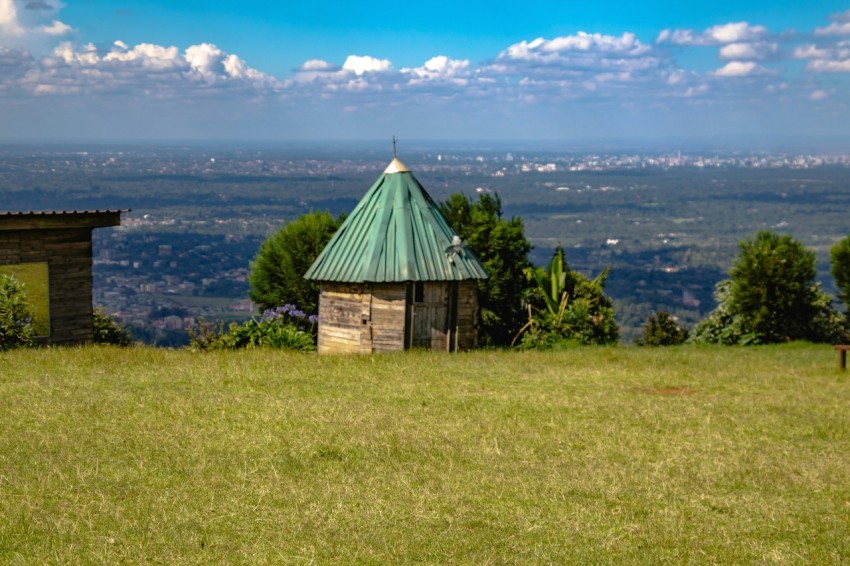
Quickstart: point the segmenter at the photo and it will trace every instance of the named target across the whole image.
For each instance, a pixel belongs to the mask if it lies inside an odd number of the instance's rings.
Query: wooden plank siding
[[[93,338],[92,285],[92,257],[91,228],[43,229],[6,231],[4,223],[0,224],[0,265],[44,262],[48,263],[48,277],[50,320],[50,336],[35,338],[40,343],[61,345],[90,342]]]
[[[477,344],[477,286],[475,281],[455,282],[424,282],[416,294],[413,282],[361,284],[323,282],[320,286],[318,348],[320,354],[343,354],[396,352],[412,347],[419,347],[439,351],[472,350]]]

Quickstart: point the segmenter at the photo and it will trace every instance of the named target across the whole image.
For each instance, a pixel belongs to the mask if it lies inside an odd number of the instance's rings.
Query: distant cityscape
[[[566,153],[537,151],[413,149],[400,157],[422,178],[436,199],[461,189],[468,194],[498,192],[509,202],[508,213],[522,215],[538,262],[545,261],[555,244],[569,246],[568,258],[572,266],[594,273],[609,265],[613,270],[609,285],[628,338],[651,309],[667,309],[691,325],[713,306],[712,291],[738,238],[762,227],[777,229],[821,226],[812,242],[831,242],[832,234],[847,230],[846,220],[834,220],[807,205],[821,202],[836,219],[845,217],[840,202],[819,192],[825,187],[843,199],[847,195],[845,170],[850,164],[850,154],[758,152],[718,154],[673,151],[649,153],[623,152]],[[5,210],[132,208],[117,228],[94,231],[94,303],[130,326],[141,340],[176,346],[186,341],[186,329],[202,318],[212,321],[240,321],[252,316],[254,307],[247,298],[249,267],[263,239],[287,221],[313,209],[328,209],[335,214],[347,213],[389,162],[388,152],[340,150],[310,153],[304,150],[197,148],[0,148],[0,190]],[[713,213],[699,202],[700,198],[723,198]],[[739,184],[737,178],[757,179]]]

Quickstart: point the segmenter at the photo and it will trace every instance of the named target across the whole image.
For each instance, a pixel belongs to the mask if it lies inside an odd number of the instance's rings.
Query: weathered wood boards
[[[424,348],[442,351],[466,350],[476,346],[476,331],[477,302],[475,281],[460,282],[344,283],[322,282],[320,296],[318,349],[320,353],[373,353],[399,351],[411,348]]]

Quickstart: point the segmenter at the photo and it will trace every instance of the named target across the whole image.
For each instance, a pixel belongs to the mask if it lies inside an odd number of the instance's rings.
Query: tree
[[[751,240],[745,240],[740,243],[740,253],[730,273],[729,281],[718,284],[717,293],[718,307],[694,330],[695,341],[721,342],[729,344],[774,343],[792,340],[807,340],[817,342],[828,342],[842,340],[844,320],[831,306],[831,301],[815,281],[815,254],[788,235],[781,236],[768,231],[761,231]]]
[[[830,251],[831,259],[831,271],[839,290],[838,297],[845,305],[846,309],[850,314],[850,236],[847,236],[832,246]]]
[[[249,298],[263,310],[271,309],[287,304],[294,304],[309,313],[317,312],[319,288],[316,283],[306,280],[303,276],[340,226],[345,217],[333,218],[329,212],[311,212],[292,222],[288,223],[263,242],[251,267],[249,278],[250,289]]]
[[[681,345],[688,339],[688,331],[679,325],[675,317],[664,311],[660,311],[655,313],[650,314],[645,325],[644,325],[642,338],[637,341],[637,344],[641,346],[658,346]]]
[[[529,320],[523,328],[522,346],[535,348],[552,346],[560,342],[574,342],[580,344],[614,344],[619,338],[619,331],[615,319],[613,305],[609,297],[604,292],[604,285],[610,270],[605,270],[592,280],[577,272],[570,270],[565,259],[564,250],[558,246],[547,269],[539,268],[526,268],[526,277],[537,285],[529,298]]]
[[[525,236],[521,218],[515,217],[509,220],[502,218],[502,205],[498,195],[481,194],[477,203],[464,195],[456,193],[439,206],[441,210],[455,230],[484,266],[489,276],[487,280],[479,281],[478,290],[481,321],[479,339],[483,345],[507,346],[525,321],[526,315],[523,306],[523,300],[532,286],[523,273],[531,264],[527,258],[532,246]]]
[[[32,346],[34,333],[31,308],[27,302],[23,287],[13,276],[5,274],[0,274],[0,351]]]

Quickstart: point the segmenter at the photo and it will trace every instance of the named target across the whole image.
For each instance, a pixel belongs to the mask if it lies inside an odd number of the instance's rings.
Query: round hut
[[[318,346],[319,353],[364,353],[397,351],[414,348],[448,351],[473,349],[477,342],[477,280],[488,278],[485,269],[452,228],[436,204],[411,172],[397,157],[390,164],[350,214],[304,276],[320,284]]]

